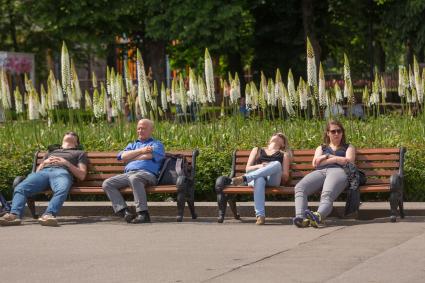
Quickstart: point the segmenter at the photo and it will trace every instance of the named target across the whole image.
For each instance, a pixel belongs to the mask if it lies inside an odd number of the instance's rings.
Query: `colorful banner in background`
[[[34,84],[35,74],[35,67],[34,54],[30,53],[10,52],[6,52],[0,51],[0,68],[2,68],[11,74],[21,74],[28,73],[30,78]]]

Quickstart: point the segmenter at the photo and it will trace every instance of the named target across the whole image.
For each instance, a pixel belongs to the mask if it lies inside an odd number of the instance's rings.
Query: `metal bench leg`
[[[403,200],[403,180],[400,176],[399,174],[395,174],[390,177],[390,200],[391,214],[390,218],[391,222],[396,222],[397,217],[399,214],[398,208],[400,208],[400,215],[403,219],[404,217]]]
[[[235,219],[239,220],[240,218],[240,216],[237,210],[236,201],[234,196],[233,198],[229,199],[228,200],[229,206],[233,214]]]
[[[192,183],[191,185],[189,195],[189,197],[187,201],[187,204],[189,208],[192,218],[193,219],[197,219],[197,215],[195,211],[194,200],[194,187]]]
[[[34,219],[38,219],[39,216],[36,214],[35,207],[35,203],[34,199],[30,198],[28,198],[27,201],[27,205],[33,218]]]
[[[227,204],[227,198],[225,194],[221,192],[222,193],[217,193],[218,214],[218,220],[217,218],[218,223],[223,223],[226,212]]]
[[[391,209],[390,220],[392,222],[396,222],[398,214],[398,209],[399,199],[398,192],[394,191],[390,193],[390,211]]]
[[[176,218],[177,222],[182,222],[183,218],[185,203],[186,202],[184,189],[179,189],[177,193],[177,209],[178,211],[177,216]]]
[[[222,177],[217,178],[215,186],[215,191],[217,195],[218,213],[218,220],[217,218],[218,223],[223,223],[226,211],[227,203],[227,196],[224,194],[223,189],[228,185],[231,183],[231,179],[229,177],[225,176],[220,176]]]
[[[399,203],[399,210],[400,216],[403,220],[405,217],[404,206],[403,201],[402,199]]]

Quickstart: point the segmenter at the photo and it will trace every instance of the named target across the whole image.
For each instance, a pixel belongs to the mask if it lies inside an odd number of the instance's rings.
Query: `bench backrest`
[[[374,185],[382,185],[389,184],[390,176],[396,173],[403,174],[404,148],[377,148],[373,149],[356,149],[356,166],[365,173],[367,177],[367,184]],[[314,150],[293,150],[293,161],[290,166],[291,176],[290,184],[285,185],[295,186],[298,181],[313,170],[312,161],[314,154]],[[235,176],[239,176],[245,173],[245,169],[251,150],[236,150],[233,155],[232,174]]]
[[[88,158],[89,159],[88,172],[86,179],[84,181],[75,183],[72,187],[101,187],[104,180],[108,178],[124,172],[125,162],[117,160],[117,152],[87,152]],[[170,151],[167,153],[176,154],[181,154],[185,156],[189,164],[190,174],[194,177],[196,162],[196,157],[199,153],[197,149],[193,151]],[[35,153],[33,171],[41,163],[46,153],[40,151]],[[191,161],[195,160],[195,162]]]

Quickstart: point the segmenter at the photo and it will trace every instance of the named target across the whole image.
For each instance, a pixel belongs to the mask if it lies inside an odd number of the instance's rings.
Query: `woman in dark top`
[[[256,224],[261,225],[265,223],[265,189],[266,185],[271,186],[279,186],[282,179],[286,183],[289,179],[289,166],[292,155],[291,151],[290,151],[287,138],[281,133],[276,133],[271,137],[267,147],[263,148],[256,147],[252,149],[246,167],[246,174],[232,179],[232,182],[235,186],[244,183],[254,187],[254,192],[255,212],[257,219]]]
[[[63,137],[61,146],[51,150],[46,154],[44,159],[37,168],[36,172],[32,173],[24,180],[15,187],[10,213],[5,214],[0,220],[0,225],[4,226],[17,225],[21,224],[21,219],[25,206],[28,197],[41,192],[50,187],[53,192],[52,197],[45,212],[38,220],[41,225],[46,226],[59,226],[56,217],[65,200],[72,185],[74,177],[81,181],[86,178],[88,160],[85,152],[79,149],[79,138],[77,134],[73,132],[67,132]]]
[[[347,176],[343,168],[344,165],[355,162],[355,147],[346,143],[344,126],[338,121],[332,120],[327,123],[323,138],[324,143],[316,148],[315,154],[312,163],[316,170],[306,175],[295,187],[295,205],[296,215],[293,221],[296,226],[301,228],[309,226],[317,227],[331,212],[333,207],[333,202],[342,192],[347,186]],[[316,192],[322,188],[322,191],[319,206],[317,212],[313,212],[307,209],[308,196]]]

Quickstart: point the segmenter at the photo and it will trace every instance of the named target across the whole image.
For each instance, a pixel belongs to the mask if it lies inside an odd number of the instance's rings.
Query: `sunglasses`
[[[340,129],[336,129],[328,131],[332,134],[341,134],[342,132],[342,130]]]

